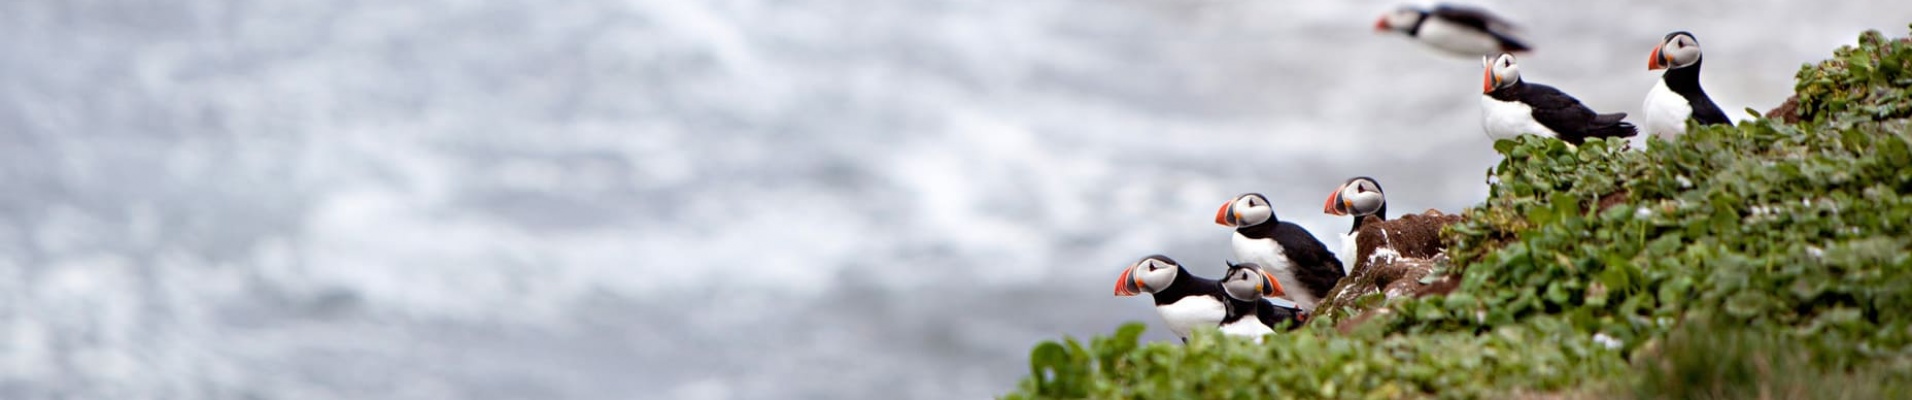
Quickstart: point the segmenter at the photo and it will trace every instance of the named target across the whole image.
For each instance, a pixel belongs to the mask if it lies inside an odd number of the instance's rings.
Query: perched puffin
[[[1219,207],[1215,222],[1221,225],[1236,228],[1232,242],[1233,250],[1237,258],[1244,262],[1257,264],[1275,277],[1284,289],[1285,296],[1303,310],[1313,313],[1316,303],[1346,274],[1340,262],[1326,246],[1303,228],[1295,224],[1278,220],[1266,198],[1257,192],[1238,196]]]
[[[1308,313],[1297,308],[1281,307],[1265,299],[1280,296],[1283,291],[1278,281],[1254,263],[1230,263],[1229,268],[1220,283],[1228,299],[1228,314],[1220,324],[1221,331],[1228,335],[1256,337],[1275,332],[1274,328],[1296,329],[1307,320]]]
[[[1690,118],[1702,125],[1732,124],[1725,113],[1712,101],[1700,86],[1699,77],[1702,59],[1701,50],[1696,38],[1690,32],[1678,31],[1666,35],[1650,54],[1648,70],[1666,70],[1644,100],[1645,128],[1648,133],[1669,140],[1684,132],[1686,120]]]
[[[1227,314],[1219,324],[1220,329],[1225,335],[1251,337],[1259,341],[1262,335],[1273,333],[1270,323],[1262,321],[1258,315],[1257,310],[1264,297],[1278,297],[1282,291],[1278,282],[1253,263],[1236,264],[1231,262],[1227,272],[1219,283],[1227,298]]]
[[[1158,313],[1162,316],[1171,332],[1186,341],[1194,329],[1200,327],[1218,327],[1228,314],[1224,293],[1218,281],[1194,276],[1171,258],[1161,255],[1150,255],[1132,264],[1124,270],[1114,288],[1115,296],[1132,296],[1144,293],[1152,293]]]
[[[1324,203],[1324,213],[1339,216],[1352,216],[1354,221],[1350,230],[1343,239],[1341,251],[1337,253],[1344,268],[1348,274],[1352,274],[1356,263],[1358,237],[1364,222],[1372,216],[1380,221],[1385,221],[1387,217],[1385,196],[1381,187],[1373,178],[1363,176],[1349,179],[1329,196]]]
[[[1528,51],[1529,47],[1513,36],[1514,26],[1507,21],[1481,8],[1444,4],[1440,4],[1429,10],[1406,6],[1384,15],[1375,24],[1375,31],[1380,32],[1399,32],[1415,40],[1447,52],[1466,57],[1483,56]]]
[[[1577,145],[1589,138],[1630,137],[1638,133],[1632,124],[1623,121],[1627,113],[1598,114],[1574,98],[1550,86],[1525,82],[1521,79],[1518,66],[1511,54],[1502,54],[1484,65],[1482,108],[1482,122],[1486,134],[1495,139],[1509,139],[1525,133],[1549,136]]]

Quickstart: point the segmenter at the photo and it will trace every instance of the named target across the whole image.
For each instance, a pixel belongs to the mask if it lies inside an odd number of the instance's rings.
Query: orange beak
[[[1237,217],[1232,211],[1233,199],[1227,203],[1224,204],[1219,208],[1215,218],[1215,222],[1220,225],[1232,227],[1236,226]]]
[[[1489,93],[1493,91],[1497,83],[1497,77],[1493,75],[1492,71],[1493,65],[1490,63],[1483,71],[1484,76],[1483,79],[1483,93]]]
[[[1114,296],[1134,296],[1140,294],[1140,289],[1141,283],[1133,273],[1137,265],[1131,265],[1123,271],[1115,285],[1114,292]]]
[[[1272,275],[1265,271],[1259,271],[1266,280],[1262,293],[1263,297],[1277,297],[1285,295],[1285,291],[1277,279],[1275,279]]]
[[[1668,64],[1669,64],[1664,55],[1662,50],[1664,43],[1656,46],[1651,53],[1648,65],[1648,70],[1658,70],[1667,68]]]
[[[1386,16],[1376,19],[1374,27],[1375,31],[1380,32],[1384,32],[1390,29],[1386,22]]]
[[[1346,186],[1345,184],[1334,190],[1330,197],[1328,197],[1324,203],[1324,213],[1339,216],[1347,216],[1347,207],[1340,194]]]

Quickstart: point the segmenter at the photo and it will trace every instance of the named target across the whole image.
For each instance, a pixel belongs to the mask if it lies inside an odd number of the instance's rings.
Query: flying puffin
[[[1385,221],[1387,217],[1385,196],[1381,187],[1373,178],[1363,176],[1349,179],[1332,193],[1324,202],[1324,213],[1339,216],[1353,216],[1353,224],[1350,230],[1344,237],[1341,251],[1337,253],[1346,273],[1352,274],[1356,262],[1358,237],[1364,223],[1370,215],[1381,221]]]
[[[1684,132],[1686,120],[1690,118],[1702,125],[1732,124],[1725,113],[1711,100],[1700,86],[1699,77],[1702,59],[1701,49],[1695,37],[1689,32],[1680,31],[1667,34],[1651,53],[1648,64],[1648,70],[1666,70],[1644,100],[1645,127],[1648,133],[1669,140]]]
[[[1328,248],[1306,230],[1295,224],[1278,220],[1266,198],[1257,192],[1238,196],[1220,207],[1215,220],[1220,225],[1236,228],[1232,242],[1233,251],[1238,259],[1247,263],[1254,263],[1273,275],[1284,289],[1285,296],[1303,310],[1313,312],[1316,304],[1346,274],[1340,262]]]
[[[1484,65],[1482,108],[1482,121],[1485,134],[1495,139],[1508,139],[1527,133],[1549,136],[1577,145],[1589,138],[1630,137],[1638,133],[1632,124],[1623,121],[1627,113],[1598,114],[1574,98],[1550,86],[1524,82],[1512,54],[1502,54]]]
[[[1227,296],[1227,314],[1219,324],[1220,329],[1225,335],[1251,337],[1259,341],[1262,335],[1273,333],[1271,326],[1279,321],[1265,321],[1261,319],[1258,310],[1265,297],[1275,297],[1282,294],[1282,287],[1275,279],[1257,265],[1252,263],[1230,263],[1227,272],[1219,283],[1223,291]]]
[[[1194,276],[1171,258],[1161,255],[1150,255],[1132,264],[1124,270],[1114,288],[1114,296],[1133,296],[1144,293],[1152,294],[1158,312],[1166,322],[1170,331],[1186,342],[1192,331],[1199,327],[1217,327],[1229,313],[1225,300],[1226,296],[1218,281]]]
[[[1375,22],[1376,32],[1398,32],[1427,45],[1454,54],[1467,57],[1492,55],[1528,51],[1529,47],[1513,36],[1514,25],[1482,8],[1444,4],[1440,4],[1429,10],[1406,6],[1384,15]]]

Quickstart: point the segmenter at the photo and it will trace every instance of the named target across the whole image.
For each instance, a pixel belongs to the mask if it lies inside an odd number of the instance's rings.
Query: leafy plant
[[[1912,91],[1912,41],[1866,32],[1857,44],[1797,73],[1798,123],[1761,118],[1730,126],[1692,126],[1675,142],[1651,138],[1645,149],[1629,150],[1623,140],[1589,141],[1577,147],[1533,136],[1495,143],[1505,160],[1489,172],[1491,195],[1443,234],[1460,286],[1446,296],[1356,301],[1367,308],[1326,313],[1304,329],[1269,337],[1261,344],[1201,332],[1188,345],[1135,343],[1141,328],[1132,324],[1083,348],[1072,339],[1038,345],[1032,353],[1032,373],[1009,398],[1235,398],[1302,397],[1360,398],[1505,396],[1517,393],[1577,393],[1599,398],[1627,392],[1642,397],[1785,397],[1896,398],[1912,385],[1912,289]],[[1344,334],[1329,328],[1365,311],[1358,327]]]

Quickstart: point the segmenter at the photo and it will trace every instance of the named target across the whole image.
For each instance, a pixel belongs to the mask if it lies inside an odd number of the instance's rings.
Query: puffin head
[[[1378,182],[1368,177],[1357,177],[1348,180],[1331,194],[1324,203],[1324,213],[1340,216],[1352,215],[1358,218],[1379,212],[1385,208],[1385,196]]]
[[[1650,55],[1648,66],[1648,70],[1655,70],[1673,68],[1683,68],[1699,62],[1701,58],[1701,50],[1696,38],[1690,32],[1678,31],[1666,35],[1660,44],[1655,47]]]
[[[1261,269],[1257,263],[1245,263],[1237,264],[1230,262],[1228,271],[1220,283],[1226,293],[1232,298],[1242,301],[1254,301],[1267,297],[1277,297],[1285,294],[1282,287],[1274,277]]]
[[[1512,54],[1503,53],[1497,57],[1489,58],[1483,57],[1484,69],[1483,93],[1490,93],[1496,90],[1514,85],[1520,81],[1519,69]]]
[[[1169,286],[1175,279],[1182,269],[1175,261],[1164,255],[1150,255],[1130,265],[1122,272],[1114,289],[1114,296],[1133,296],[1145,293],[1153,293]]]
[[[1374,26],[1375,32],[1383,32],[1392,31],[1407,32],[1412,30],[1422,19],[1426,11],[1411,7],[1401,7],[1378,18]]]
[[[1274,219],[1274,213],[1270,204],[1264,196],[1258,193],[1248,193],[1236,197],[1223,205],[1219,208],[1215,218],[1217,224],[1230,227],[1240,227],[1253,226],[1268,222]]]

